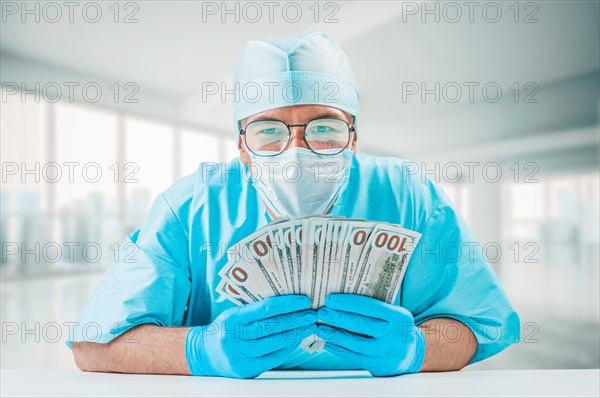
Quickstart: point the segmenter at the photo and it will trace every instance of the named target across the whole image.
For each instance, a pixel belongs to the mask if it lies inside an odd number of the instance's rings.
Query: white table
[[[244,380],[182,376],[134,375],[81,372],[76,370],[2,370],[0,375],[1,397],[22,396],[172,396],[216,396],[220,397],[237,396],[270,396],[275,397],[298,396],[311,397],[336,396],[494,396],[600,396],[600,370],[553,370],[469,371],[406,375],[387,378],[371,378],[367,372],[357,371],[280,371],[268,372],[253,380]]]

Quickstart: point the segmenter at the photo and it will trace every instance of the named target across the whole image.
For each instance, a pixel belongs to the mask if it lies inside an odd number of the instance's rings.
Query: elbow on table
[[[78,369],[82,371],[101,371],[97,366],[98,361],[93,358],[95,350],[92,350],[92,343],[88,342],[73,342],[72,347],[72,352],[75,363]]]

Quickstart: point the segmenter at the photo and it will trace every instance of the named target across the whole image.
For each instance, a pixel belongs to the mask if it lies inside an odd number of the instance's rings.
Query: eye
[[[276,128],[265,128],[267,129],[262,129],[257,133],[267,135],[281,134],[281,133],[280,129]]]
[[[332,130],[329,126],[323,125],[317,125],[319,126],[315,126],[315,132],[320,133],[324,133],[328,132]]]

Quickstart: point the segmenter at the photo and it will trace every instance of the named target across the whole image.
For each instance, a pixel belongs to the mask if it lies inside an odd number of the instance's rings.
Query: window
[[[52,242],[73,242],[82,246],[89,243],[98,244],[104,254],[110,253],[114,244],[122,242],[125,234],[142,227],[153,199],[183,175],[193,173],[201,162],[221,162],[237,156],[237,148],[232,137],[225,138],[209,132],[191,129],[181,129],[176,136],[176,125],[124,115],[87,104],[35,102],[35,98],[30,95],[24,103],[20,94],[2,97],[0,125],[0,145],[3,167],[3,179],[1,197],[0,231],[5,242],[12,242],[30,248]],[[81,251],[76,251],[75,258],[68,258],[68,262],[80,263],[82,259]],[[110,256],[106,255],[96,264],[107,265]],[[20,255],[15,255],[6,262],[20,263]],[[35,268],[44,269],[38,263]]]
[[[181,133],[181,149],[182,175],[190,174],[195,172],[201,162],[220,162],[219,139],[216,135],[211,135],[195,130],[184,129]]]
[[[579,174],[548,177],[544,180],[534,184],[514,183],[505,184],[502,189],[504,222],[502,228],[503,239],[507,241],[534,242],[540,246],[540,257],[548,263],[574,264],[587,263],[591,252],[597,251],[599,243],[598,232],[600,225],[598,210],[598,182],[600,178],[599,173],[583,173]]]
[[[511,214],[514,219],[522,222],[525,221],[539,221],[546,217],[547,205],[545,198],[545,184],[541,182],[533,184],[512,184],[509,188],[509,203]]]
[[[468,225],[469,217],[469,188],[468,184],[460,183],[440,182],[438,185],[442,187],[444,191],[454,206],[454,207]]]
[[[36,103],[31,96],[23,103],[20,94],[8,95],[4,99],[4,91],[0,89],[2,101],[0,103],[0,154],[2,162],[2,176],[0,206],[0,231],[3,241],[24,244],[29,248],[36,242],[49,240],[50,228],[48,217],[49,208],[48,183],[44,182],[42,171],[47,155],[47,145],[46,124],[48,107],[44,102]],[[7,262],[20,259],[6,257]]]
[[[56,214],[55,230],[54,235],[62,242],[78,242],[81,246],[90,244],[99,245],[103,253],[108,253],[111,242],[119,241],[120,237],[114,236],[122,233],[120,226],[117,185],[119,181],[117,162],[118,142],[118,118],[116,114],[88,106],[66,103],[56,103],[55,108],[55,160],[62,172],[61,178],[53,187],[56,199],[54,207]]]
[[[174,181],[174,151],[173,141],[174,127],[165,124],[161,124],[148,120],[133,118],[126,118],[125,123],[126,145],[126,162],[123,166],[123,180],[126,188],[129,211],[136,213],[145,214],[150,204],[158,194],[167,189]]]
[[[56,161],[61,167],[63,175],[56,185],[56,207],[59,211],[70,208],[76,204],[95,195],[112,202],[116,200],[118,178],[116,164],[117,160],[118,122],[117,115],[111,112],[104,112],[88,106],[57,103],[55,110],[56,154]],[[68,181],[71,169],[73,182]]]
[[[0,137],[0,153],[4,167],[3,172],[5,179],[2,184],[2,191],[9,198],[10,206],[6,209],[11,212],[17,211],[16,204],[13,199],[20,193],[29,193],[36,196],[42,210],[47,211],[46,184],[37,183],[36,179],[41,180],[41,169],[46,158],[47,152],[46,129],[47,107],[44,102],[37,103],[32,100],[21,102],[21,94],[12,96],[7,96],[6,101],[0,104],[1,109],[0,128],[2,133]],[[28,170],[36,170],[29,174]]]
[[[232,160],[234,158],[239,156],[238,142],[236,139],[232,138],[225,138],[224,140],[223,138],[224,149],[225,159],[223,159],[223,161],[228,162]]]

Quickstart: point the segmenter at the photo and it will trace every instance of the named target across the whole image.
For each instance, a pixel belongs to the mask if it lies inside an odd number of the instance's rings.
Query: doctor
[[[240,158],[223,165],[203,163],[194,174],[181,179],[155,199],[144,226],[126,237],[119,261],[113,262],[84,308],[83,314],[68,341],[78,367],[86,371],[196,375],[251,378],[273,368],[322,369],[366,369],[376,377],[418,372],[456,370],[494,355],[519,339],[520,321],[481,251],[471,250],[476,240],[441,189],[399,159],[366,156],[355,153],[358,136],[368,141],[369,131],[358,133],[359,95],[349,61],[340,48],[324,33],[248,42],[237,62],[235,73],[234,123],[238,136]],[[319,213],[393,223],[423,234],[412,256],[395,303],[389,304],[372,298],[348,294],[331,294],[319,310],[310,309],[310,299],[299,295],[280,296],[238,307],[216,294],[218,272],[227,260],[226,249],[282,214],[294,217]],[[323,167],[331,170],[331,179],[285,178],[285,167],[291,163],[300,170]],[[300,347],[301,341],[314,332],[328,342],[321,353],[309,353]],[[462,255],[446,257],[447,247],[463,247]]]

